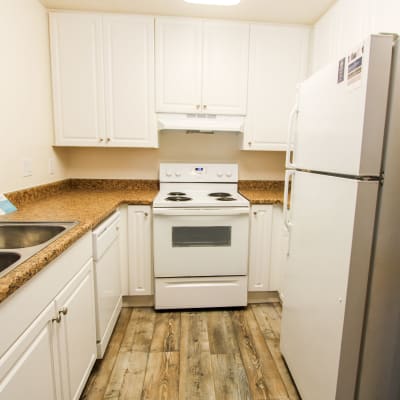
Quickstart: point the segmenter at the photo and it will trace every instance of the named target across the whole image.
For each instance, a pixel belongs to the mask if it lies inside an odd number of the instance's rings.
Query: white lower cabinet
[[[251,208],[251,218],[249,264],[249,277],[248,292],[271,291],[279,291],[281,286],[282,266],[282,231],[283,227],[282,210],[281,206],[267,205],[253,205]]]
[[[33,399],[48,400],[60,399],[59,370],[53,349],[54,349],[54,333],[52,325],[52,319],[55,314],[55,306],[53,302],[43,311],[26,331],[0,360],[0,399],[3,400]]]
[[[28,398],[32,400],[74,400],[79,398],[96,358],[96,333],[93,288],[93,265],[91,257],[91,245],[90,236],[85,236],[55,261],[13,295],[0,304],[0,326],[7,326],[2,335],[0,350],[0,400],[20,400]],[[44,308],[40,306],[46,297],[46,304]]]
[[[57,335],[59,342],[58,348],[60,355],[62,386],[64,399],[79,399],[81,393],[97,356],[95,315],[93,285],[93,271],[92,260],[90,260],[80,272],[55,299],[56,308],[58,315],[57,319],[55,323]]]
[[[153,295],[153,273],[152,250],[152,214],[150,206],[128,206],[128,246],[129,272],[129,295]]]

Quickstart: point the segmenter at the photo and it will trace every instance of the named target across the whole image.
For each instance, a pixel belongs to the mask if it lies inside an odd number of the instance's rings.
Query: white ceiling
[[[56,9],[120,12],[126,12],[147,14],[187,16],[210,18],[236,19],[254,21],[262,21],[284,23],[298,23],[313,24],[336,0],[241,0],[240,5],[228,7],[220,6],[209,6],[189,4],[181,0],[40,0],[47,8]]]

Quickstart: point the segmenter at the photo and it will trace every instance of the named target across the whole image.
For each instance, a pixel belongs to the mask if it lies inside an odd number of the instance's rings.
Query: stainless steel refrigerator
[[[396,283],[400,281],[400,212],[400,166],[397,155],[400,150],[399,97],[400,80],[396,80],[400,66],[393,35],[371,35],[351,52],[316,73],[299,86],[298,101],[290,120],[286,172],[284,218],[289,234],[288,256],[282,292],[283,305],[281,350],[303,400],[390,400],[399,398],[399,383],[394,368],[399,365],[398,351],[400,334],[400,298]]]

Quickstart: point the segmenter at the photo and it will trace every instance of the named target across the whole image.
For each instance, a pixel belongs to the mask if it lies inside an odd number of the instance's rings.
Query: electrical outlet
[[[22,160],[23,173],[23,177],[28,177],[33,175],[32,160],[31,158],[26,158]]]
[[[54,167],[54,159],[50,157],[48,163],[48,171],[50,175],[54,175],[55,174]]]

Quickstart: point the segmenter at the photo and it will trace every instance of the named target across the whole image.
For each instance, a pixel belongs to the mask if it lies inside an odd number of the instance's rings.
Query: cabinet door
[[[249,97],[248,102],[248,111],[245,126],[243,149],[252,150],[271,150],[282,151],[286,150],[287,133],[289,116],[296,103],[296,87],[306,76],[308,49],[309,28],[299,27],[285,27],[270,25],[255,24],[251,26],[250,43]]]
[[[60,343],[59,345],[64,398],[69,399],[78,399],[83,389],[96,358],[96,332],[94,299],[92,259],[88,262],[72,281],[68,284],[55,300],[57,311],[61,317],[60,323],[56,325],[58,335]]]
[[[128,206],[128,237],[129,259],[129,295],[149,295],[153,294],[153,276],[152,253],[152,244],[151,208],[148,206]]]
[[[112,15],[103,17],[104,37],[105,87],[107,133],[106,142],[108,146],[126,147],[158,147],[154,101],[154,17]]]
[[[201,20],[178,18],[156,18],[156,106],[157,112],[172,112],[195,113],[200,111],[201,99],[202,42],[202,24]]]
[[[4,355],[0,360],[0,400],[23,400],[28,398],[34,400],[51,400],[60,399],[59,372],[57,368],[58,363],[55,359],[53,350],[55,347],[53,342],[52,321],[55,315],[55,306],[52,302],[36,319],[26,331],[18,339]]]
[[[103,73],[101,53],[101,16],[90,14],[50,13],[51,51],[53,83],[53,92],[56,136],[55,141],[56,145],[71,146],[94,146],[103,145],[105,136]]]
[[[245,23],[238,23],[218,21],[204,21],[203,46],[203,75],[202,108],[203,112],[214,114],[237,115],[245,115],[247,106],[248,63],[249,49],[249,25]]]
[[[263,206],[252,206],[251,211],[250,251],[249,260],[249,280],[248,291],[266,291],[270,290],[270,274],[271,252],[272,213],[273,205],[267,205]]]
[[[272,214],[271,246],[270,273],[270,279],[269,290],[274,291],[280,291],[281,289],[284,270],[287,257],[288,235],[286,227],[284,226],[283,217],[283,212],[282,207],[274,204]]]

